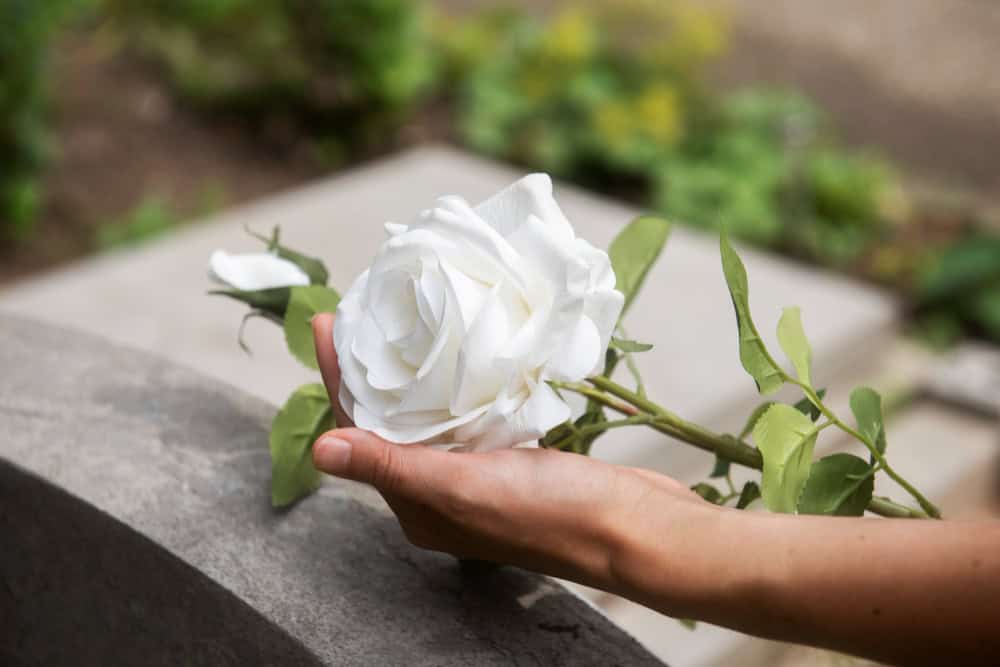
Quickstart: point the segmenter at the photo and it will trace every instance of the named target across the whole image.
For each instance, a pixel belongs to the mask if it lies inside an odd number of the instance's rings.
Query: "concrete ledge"
[[[269,508],[267,428],[275,408],[218,382],[154,357],[114,346],[83,333],[0,316],[0,528],[5,536],[0,554],[0,661],[5,664],[384,665],[656,665],[661,663],[582,600],[546,578],[507,568],[489,574],[464,572],[452,557],[411,548],[378,495],[354,483],[333,482],[289,511],[280,513]]]

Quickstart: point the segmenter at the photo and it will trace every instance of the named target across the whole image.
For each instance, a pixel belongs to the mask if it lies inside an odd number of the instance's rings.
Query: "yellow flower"
[[[587,59],[595,51],[597,38],[595,27],[589,14],[579,9],[571,9],[562,12],[553,20],[548,29],[543,49],[546,54],[555,59],[571,62],[577,62]]]
[[[635,123],[639,131],[645,136],[662,145],[672,145],[680,137],[682,130],[682,115],[677,92],[671,87],[663,83],[656,83],[645,89],[635,101]]]
[[[630,109],[620,102],[610,102],[597,108],[594,114],[593,121],[598,136],[602,142],[616,148],[620,148],[632,135],[634,126]]]

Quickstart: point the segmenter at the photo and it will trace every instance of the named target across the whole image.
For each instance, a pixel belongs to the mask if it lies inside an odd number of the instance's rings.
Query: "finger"
[[[332,405],[337,426],[342,428],[353,426],[353,421],[341,407],[339,399],[339,393],[341,378],[339,363],[333,341],[333,333],[334,315],[330,313],[320,313],[312,318],[312,327],[316,352],[322,378]]]
[[[313,447],[313,462],[317,469],[332,475],[372,485],[385,495],[409,497],[414,499],[423,498],[441,486],[440,481],[453,478],[457,466],[463,465],[464,456],[457,456],[420,446],[408,446],[391,443],[370,432],[355,428],[333,430],[323,435]]]

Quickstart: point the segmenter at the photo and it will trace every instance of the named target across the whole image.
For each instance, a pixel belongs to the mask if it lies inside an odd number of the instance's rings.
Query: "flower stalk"
[[[595,403],[624,415],[624,419],[599,423],[579,429],[550,446],[557,447],[580,435],[594,435],[610,428],[635,425],[647,426],[657,431],[742,466],[758,470],[763,470],[763,460],[760,451],[730,434],[720,434],[682,418],[650,400],[604,376],[594,376],[581,383],[550,382],[556,389],[576,393]],[[867,507],[868,512],[891,518],[940,518],[940,511],[910,484],[891,469],[881,454],[873,450],[873,455],[880,468],[916,498],[922,509],[911,508],[885,497],[873,496]],[[812,390],[808,388],[807,395],[828,419],[824,426],[834,425],[864,442],[864,438],[852,428],[844,423],[825,407]]]

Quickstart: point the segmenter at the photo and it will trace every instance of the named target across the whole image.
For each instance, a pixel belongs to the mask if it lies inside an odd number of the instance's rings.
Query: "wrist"
[[[695,619],[729,625],[733,609],[749,609],[751,604],[759,603],[762,592],[772,587],[772,565],[755,555],[762,552],[756,544],[763,537],[754,529],[753,514],[720,507],[695,499],[678,499],[675,494],[665,493],[663,498],[649,498],[649,508],[639,520],[620,523],[613,536],[609,570],[613,592],[673,617]]]

